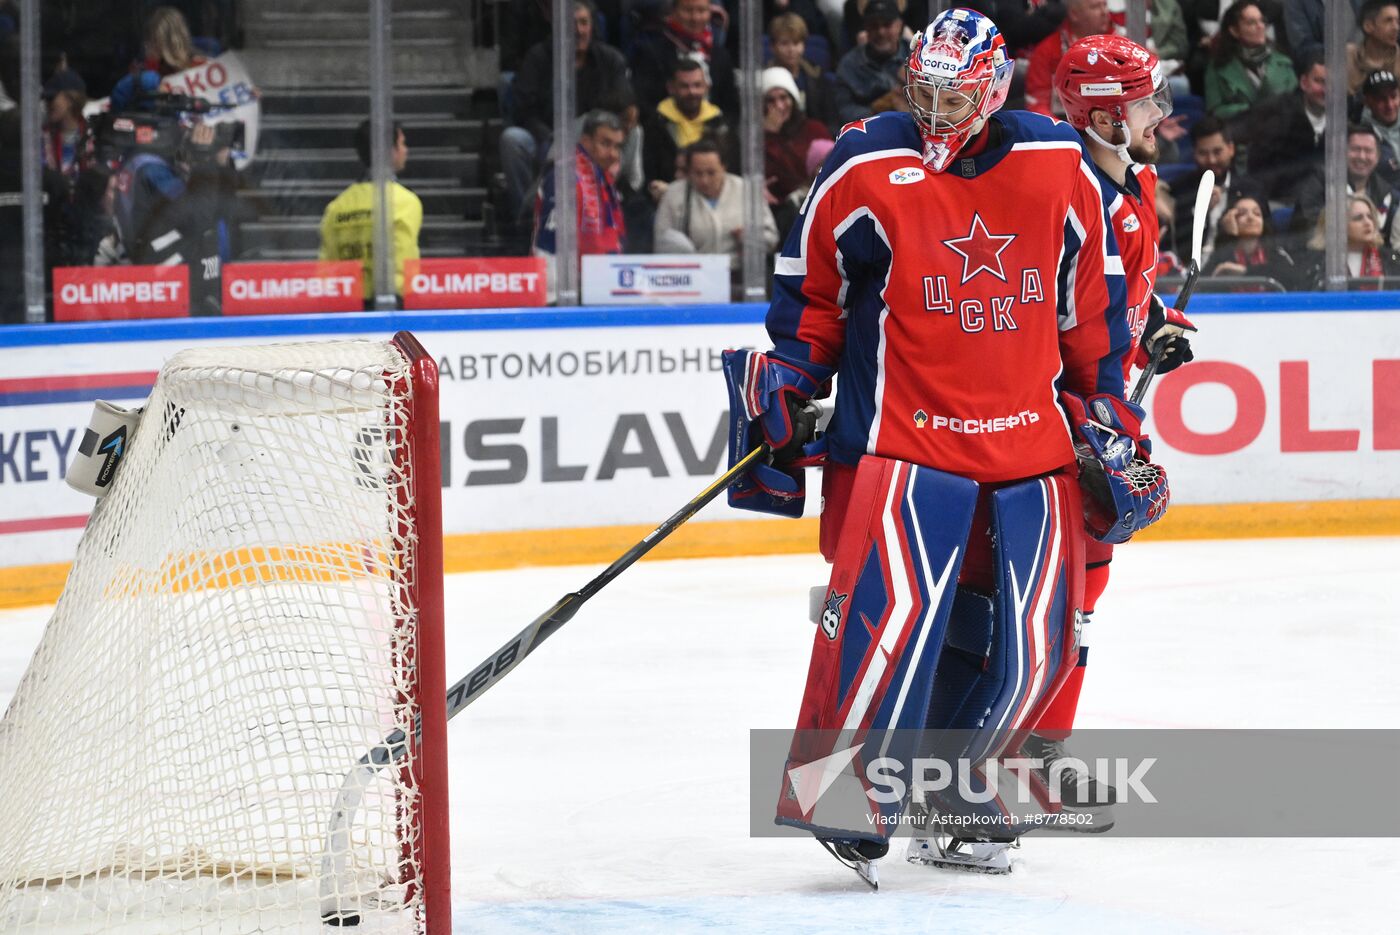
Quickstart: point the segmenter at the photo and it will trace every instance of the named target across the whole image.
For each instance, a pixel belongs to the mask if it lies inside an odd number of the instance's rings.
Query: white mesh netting
[[[361,756],[394,729],[409,731],[415,711],[412,657],[417,616],[410,590],[415,538],[407,432],[412,383],[408,363],[392,344],[353,342],[186,350],[164,367],[110,494],[100,502],[83,536],[63,594],[0,728],[0,931],[261,932],[317,931],[327,826],[339,792]],[[419,932],[421,908],[412,849],[416,788],[411,769],[379,769],[359,800],[341,873],[327,884],[363,911],[361,931]]]

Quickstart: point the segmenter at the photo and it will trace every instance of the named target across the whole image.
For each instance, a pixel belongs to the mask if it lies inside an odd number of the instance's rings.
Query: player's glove
[[[1197,328],[1181,311],[1165,305],[1155,293],[1151,293],[1149,310],[1143,338],[1135,361],[1140,369],[1145,368],[1161,342],[1166,342],[1164,355],[1157,369],[1157,374],[1165,374],[1192,360],[1194,356],[1186,332],[1196,332]]]
[[[825,458],[825,442],[816,431],[822,408],[812,400],[830,374],[825,370],[813,373],[763,353],[742,349],[723,352],[723,365],[730,401],[729,462],[730,467],[760,444],[766,443],[772,451],[767,463],[760,463],[729,488],[728,499],[732,507],[795,517],[802,515],[805,498],[805,467],[821,464]]]
[[[1141,430],[1145,412],[1139,406],[1107,394],[1094,395],[1086,398],[1066,391],[1059,396],[1074,433],[1074,445],[1080,469],[1080,484],[1084,494],[1086,529],[1099,541],[1112,544],[1126,542],[1137,531],[1153,524],[1164,515],[1171,499],[1165,470],[1150,461],[1151,443]]]

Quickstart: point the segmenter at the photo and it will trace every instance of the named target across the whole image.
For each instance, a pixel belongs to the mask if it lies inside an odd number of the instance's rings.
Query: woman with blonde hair
[[[188,24],[183,14],[174,7],[162,6],[153,10],[147,20],[144,47],[148,65],[152,62],[159,63],[164,75],[184,70],[202,61],[202,57],[197,54]]]
[[[131,73],[122,78],[111,91],[111,109],[116,110],[129,109],[144,95],[156,93],[162,78],[205,63],[208,59],[197,49],[185,16],[175,7],[156,7],[147,18],[144,39],[144,61],[133,64]]]
[[[1385,244],[1381,231],[1380,213],[1374,202],[1364,194],[1349,194],[1346,204],[1346,274],[1349,281],[1349,288],[1374,290],[1383,288],[1385,278],[1400,276],[1400,257]],[[1326,236],[1326,211],[1319,216],[1312,235],[1307,243],[1312,272],[1311,281],[1313,289],[1322,290],[1326,288],[1325,260]],[[1376,280],[1372,284],[1365,280]]]

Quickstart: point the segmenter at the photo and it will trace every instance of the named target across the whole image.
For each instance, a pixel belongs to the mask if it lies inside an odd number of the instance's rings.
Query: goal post
[[[353,825],[345,828],[331,886],[366,932],[447,933],[451,926],[437,382],[437,365],[412,335],[402,331],[391,342],[351,341],[193,349],[176,354],[163,368],[107,496],[98,502],[84,532],[65,589],[0,725],[0,932],[314,931],[322,927],[327,842],[338,798],[365,754],[395,732],[413,737],[401,761],[364,778]]]

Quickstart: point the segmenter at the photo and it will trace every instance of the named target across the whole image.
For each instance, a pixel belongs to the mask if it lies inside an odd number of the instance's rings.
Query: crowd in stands
[[[579,133],[573,155],[580,242],[584,252],[725,252],[738,260],[746,236],[760,236],[770,252],[789,230],[832,142],[847,122],[885,111],[906,110],[905,65],[912,36],[930,17],[927,0],[764,0],[762,108],[764,198],[769,210],[762,230],[745,234],[739,139],[738,0],[574,0],[574,91]],[[1249,277],[1241,287],[1300,289],[1321,287],[1324,210],[1323,134],[1329,119],[1347,119],[1348,273],[1356,279],[1373,279],[1400,270],[1400,232],[1394,222],[1400,191],[1400,0],[1147,0],[1148,44],[1162,60],[1175,96],[1175,111],[1159,128],[1164,274],[1179,269],[1190,239],[1195,188],[1204,168],[1216,172],[1202,265],[1209,277]],[[143,31],[118,41],[93,37],[90,18],[72,13],[83,4],[56,0],[43,9],[69,25],[59,45],[45,48],[43,152],[50,265],[133,261],[140,252],[130,208],[123,212],[114,169],[97,159],[83,109],[94,86],[118,107],[139,99],[170,74],[217,53],[233,1],[139,4]],[[487,157],[503,179],[495,193],[509,251],[553,252],[553,161],[564,157],[554,139],[552,0],[505,3],[499,43],[503,129]],[[1083,35],[1126,30],[1126,0],[962,0],[996,21],[1018,63],[1008,107],[1060,114],[1050,78],[1065,49]],[[18,4],[0,0],[0,191],[17,186]],[[1327,114],[1323,32],[1331,2],[1348,4],[1357,24],[1347,51],[1347,114]],[[129,181],[172,200],[196,183],[188,166],[155,165]],[[14,277],[16,208],[0,207],[0,276]],[[223,165],[210,185],[229,185]],[[18,294],[7,277],[0,295]]]
[[[1159,129],[1164,275],[1181,269],[1189,249],[1195,191],[1204,169],[1216,173],[1201,264],[1208,276],[1233,278],[1235,288],[1305,289],[1322,287],[1326,70],[1322,39],[1327,12],[1321,0],[1148,0],[1148,44],[1164,63],[1176,100],[1175,112]],[[743,185],[737,167],[734,5],[698,0],[633,0],[595,6],[592,0],[577,0],[579,112],[599,108],[621,114],[628,147],[641,155],[612,175],[617,203],[617,251],[740,252]],[[927,17],[927,4],[907,0],[766,0],[762,89],[765,197],[780,237],[789,229],[832,141],[846,123],[875,113],[908,108],[903,91],[910,38]],[[1347,49],[1349,218],[1347,239],[1349,276],[1363,281],[1399,269],[1400,232],[1393,221],[1400,198],[1400,85],[1400,4],[1386,0],[1338,0],[1350,3],[1357,31]],[[1009,105],[1056,116],[1062,113],[1051,87],[1054,68],[1067,47],[1083,36],[1127,29],[1124,0],[965,0],[997,22],[1019,64]],[[500,151],[513,205],[528,222],[533,206],[524,193],[547,167],[550,155],[535,128],[547,126],[553,111],[534,91],[513,94]],[[548,60],[548,29],[522,58],[513,84],[528,87],[546,80],[528,63]],[[584,71],[606,61],[609,80],[585,80]],[[620,102],[610,105],[604,88],[619,88]]]

